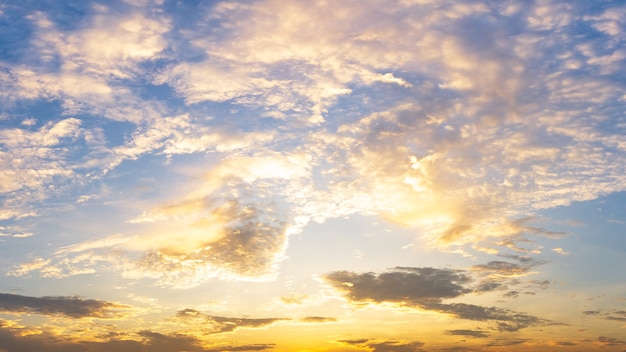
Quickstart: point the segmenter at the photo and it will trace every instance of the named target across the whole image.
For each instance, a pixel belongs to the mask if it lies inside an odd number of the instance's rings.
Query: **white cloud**
[[[562,248],[558,247],[554,248],[551,250],[558,254],[566,256],[571,254],[571,252],[567,251]]]

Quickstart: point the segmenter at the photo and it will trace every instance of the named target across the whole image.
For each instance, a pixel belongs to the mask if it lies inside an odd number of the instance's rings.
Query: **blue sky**
[[[625,6],[619,1],[433,1],[429,0],[315,1],[200,1],[126,0],[122,1],[36,1],[0,4],[0,319],[0,352],[85,350],[156,351],[531,351],[626,350],[625,275],[626,183]]]

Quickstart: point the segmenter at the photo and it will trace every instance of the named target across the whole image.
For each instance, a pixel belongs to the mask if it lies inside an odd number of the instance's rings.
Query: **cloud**
[[[279,263],[283,260],[289,234],[297,232],[309,220],[298,222],[289,206],[303,196],[301,190],[309,173],[306,154],[293,153],[260,152],[256,155],[227,158],[205,174],[195,189],[183,195],[177,194],[171,201],[149,208],[128,222],[138,225],[138,233],[131,235],[119,234],[75,244],[59,249],[52,258],[23,264],[13,269],[10,275],[21,276],[33,271],[39,271],[42,275],[52,277],[63,277],[101,270],[119,270],[124,277],[157,279],[157,285],[183,288],[196,286],[214,277],[247,280],[265,280],[274,276]],[[287,192],[282,199],[278,198],[281,192]]]
[[[602,346],[614,347],[615,346],[622,346],[626,345],[626,341],[617,339],[617,338],[603,336],[599,336],[596,341]]]
[[[459,303],[442,304],[440,303],[432,303],[424,306],[423,308],[451,315],[457,318],[480,321],[494,321],[496,325],[497,330],[501,332],[510,332],[517,331],[521,329],[533,326],[541,326],[554,324],[553,322],[530,315],[496,307],[485,307],[471,304]]]
[[[472,270],[480,273],[484,275],[512,276],[521,276],[526,274],[530,271],[530,266],[526,265],[521,265],[513,263],[500,261],[492,261],[486,264],[481,264],[472,266]]]
[[[301,305],[309,298],[307,295],[301,294],[299,295],[292,295],[284,296],[280,297],[280,301],[285,304],[290,305]]]
[[[84,318],[88,317],[101,318],[113,318],[117,316],[118,310],[129,307],[110,302],[74,297],[32,297],[13,294],[6,294],[0,293],[0,310],[11,313],[22,313],[50,315],[60,314],[72,318]]]
[[[470,282],[470,278],[461,272],[447,269],[397,267],[392,271],[386,272],[381,274],[369,273],[360,274],[346,271],[338,271],[327,274],[324,278],[332,287],[341,292],[350,302],[393,303],[406,307],[438,312],[462,319],[494,322],[498,331],[516,331],[527,327],[554,324],[553,322],[530,315],[496,307],[486,307],[463,303],[443,303],[443,300],[459,297],[473,291],[461,285]]]
[[[369,301],[380,303],[385,301],[412,304],[422,304],[432,301],[439,301],[444,298],[453,298],[472,291],[460,285],[470,281],[470,278],[457,271],[445,269],[397,267],[392,271],[386,272],[381,274],[369,273],[360,274],[346,271],[337,271],[325,275],[324,279],[337,289],[345,293],[350,300],[357,301]]]
[[[99,180],[98,174],[111,172],[124,160],[133,161],[144,155],[169,157],[214,151],[225,166],[242,160],[261,147],[280,153],[306,154],[306,172],[291,178],[268,172],[265,178],[287,186],[267,193],[281,201],[287,198],[296,218],[318,220],[358,213],[375,214],[391,221],[419,228],[431,246],[447,249],[498,238],[500,245],[523,251],[516,243],[525,236],[559,237],[565,235],[529,225],[528,218],[539,210],[589,199],[624,189],[624,146],[617,117],[623,109],[622,82],[613,75],[624,53],[612,44],[621,37],[619,9],[609,5],[590,16],[585,4],[498,4],[377,1],[366,5],[351,0],[337,4],[294,1],[287,6],[275,0],[203,6],[180,31],[173,27],[187,21],[161,4],[113,7],[90,5],[83,18],[68,28],[55,18],[53,9],[28,15],[33,29],[21,66],[3,62],[2,83],[6,101],[59,101],[61,112],[56,124],[71,124],[82,134],[63,137],[86,143],[79,151],[84,157],[73,161],[76,149],[49,148],[49,159],[25,158],[26,163],[0,172],[0,191],[16,203],[25,186],[37,189],[31,200],[40,199],[60,177],[71,187]],[[122,145],[112,145],[102,127],[105,122],[82,121],[85,114],[111,121],[130,122],[133,126]],[[184,99],[184,105],[170,106],[174,99],[151,99],[135,86],[148,82],[172,90]],[[34,137],[53,128],[45,124],[34,134],[34,121],[10,131]],[[206,116],[207,103],[222,103],[230,112]],[[28,147],[22,143],[15,148],[26,156],[44,145]],[[596,32],[580,34],[577,28],[595,28]],[[156,210],[136,219],[147,222]],[[477,250],[500,251],[494,247],[476,246]],[[239,171],[251,175],[254,164]],[[231,179],[217,177],[225,188]],[[14,162],[10,151],[0,157]],[[2,213],[3,218],[22,213]]]
[[[478,338],[483,338],[491,336],[480,330],[446,330],[445,333],[449,335],[455,335],[471,337]]]
[[[362,344],[363,344],[370,340],[371,339],[351,339],[347,340],[337,340],[340,342],[353,345]]]
[[[335,322],[338,320],[337,319],[333,317],[310,316],[309,316],[303,318],[301,318],[300,321],[308,323],[318,323]]]
[[[422,342],[417,341],[409,342],[393,341],[389,341],[377,342],[371,339],[356,339],[354,340],[337,340],[340,342],[350,345],[362,346],[370,348],[375,352],[411,352],[426,351],[420,348],[426,345]]]
[[[554,248],[551,250],[558,254],[565,256],[569,255],[572,253],[568,251],[567,251],[562,248],[558,247]]]
[[[608,320],[622,322],[626,322],[626,311],[614,309],[613,311],[607,312],[600,310],[595,310],[583,311],[582,314],[589,316],[597,317]]]
[[[401,342],[397,341],[384,341],[386,342],[375,343],[371,343],[367,344],[368,347],[373,348],[373,352],[407,352],[426,351],[420,348],[426,345],[422,342],[417,341],[406,343]]]
[[[180,319],[181,322],[195,326],[204,325],[209,327],[209,333],[221,333],[233,331],[243,327],[246,328],[255,328],[264,327],[286,319],[282,318],[235,318],[219,316],[207,315],[203,314],[196,310],[192,309],[183,309],[185,310],[178,311],[176,317]]]
[[[121,352],[168,352],[182,350],[192,352],[246,351],[258,351],[272,349],[276,345],[270,344],[233,345],[214,345],[210,347],[204,347],[202,342],[194,337],[175,333],[169,334],[164,334],[146,330],[133,334],[125,333],[113,334],[103,341],[82,341],[64,336],[58,336],[46,331],[35,334],[26,333],[22,334],[21,330],[8,326],[0,319],[0,349],[7,352],[39,351],[48,352],[74,352],[78,351],[97,352],[104,352],[113,350]]]
[[[498,338],[500,339],[495,339],[487,344],[485,345],[490,347],[495,346],[514,346],[524,344],[529,341],[531,340],[529,339],[514,339]]]

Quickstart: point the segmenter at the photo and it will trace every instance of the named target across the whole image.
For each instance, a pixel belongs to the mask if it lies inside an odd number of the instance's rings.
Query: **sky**
[[[188,0],[25,0],[0,2],[0,352],[42,351],[47,352],[371,351],[376,352],[445,351],[626,351],[626,104],[626,5],[623,1],[477,0]]]

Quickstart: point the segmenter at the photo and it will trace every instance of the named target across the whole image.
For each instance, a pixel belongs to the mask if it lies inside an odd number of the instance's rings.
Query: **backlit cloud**
[[[28,333],[12,326],[0,320],[0,345],[3,350],[9,352],[36,351],[67,352],[79,351],[102,352],[114,350],[122,352],[168,352],[176,350],[182,350],[192,352],[244,351],[259,351],[271,349],[275,346],[271,344],[230,345],[223,344],[210,347],[205,347],[201,341],[194,337],[176,333],[168,334],[163,334],[147,330],[140,331],[135,334],[124,333],[114,334],[104,341],[74,341],[62,336],[57,336],[49,332]]]
[[[339,271],[330,273],[325,276],[325,280],[338,289],[344,292],[351,301],[371,301],[379,303],[386,301],[409,304],[423,304],[430,301],[439,301],[445,298],[454,298],[471,291],[461,285],[468,282],[470,278],[461,273],[446,269],[424,268],[405,268],[399,267],[394,270],[380,274],[370,273],[359,274],[345,271]]]
[[[482,338],[489,337],[490,335],[480,330],[450,330],[446,331],[446,334],[453,335],[464,336],[478,338]]]
[[[6,294],[0,293],[0,311],[11,313],[32,313],[46,315],[53,315],[58,314],[73,318],[82,318],[86,317],[103,318],[110,318],[115,317],[120,309],[129,308],[126,306],[110,302],[90,299],[83,299],[76,297],[32,297],[13,294]]]
[[[496,329],[500,331],[516,331],[531,326],[554,324],[550,321],[531,315],[495,307],[485,307],[472,304],[460,303],[444,303],[444,300],[458,297],[473,292],[462,285],[469,282],[470,278],[463,273],[447,269],[423,268],[405,268],[399,267],[392,271],[378,274],[368,273],[361,274],[344,271],[333,272],[326,275],[325,280],[344,295],[350,302],[394,303],[403,306],[446,314],[456,318],[479,321],[489,321],[495,323]]]
[[[176,316],[183,323],[198,327],[202,325],[206,325],[212,333],[219,333],[230,332],[240,328],[256,328],[270,325],[278,321],[287,320],[283,318],[235,318],[209,315],[205,315],[194,309],[185,309],[178,312]]]
[[[380,342],[368,339],[361,339],[357,340],[340,340],[340,342],[350,345],[360,346],[368,348],[371,348],[371,351],[378,352],[412,352],[427,351],[421,348],[425,345],[423,342],[415,341],[411,342],[391,341],[384,341]]]

